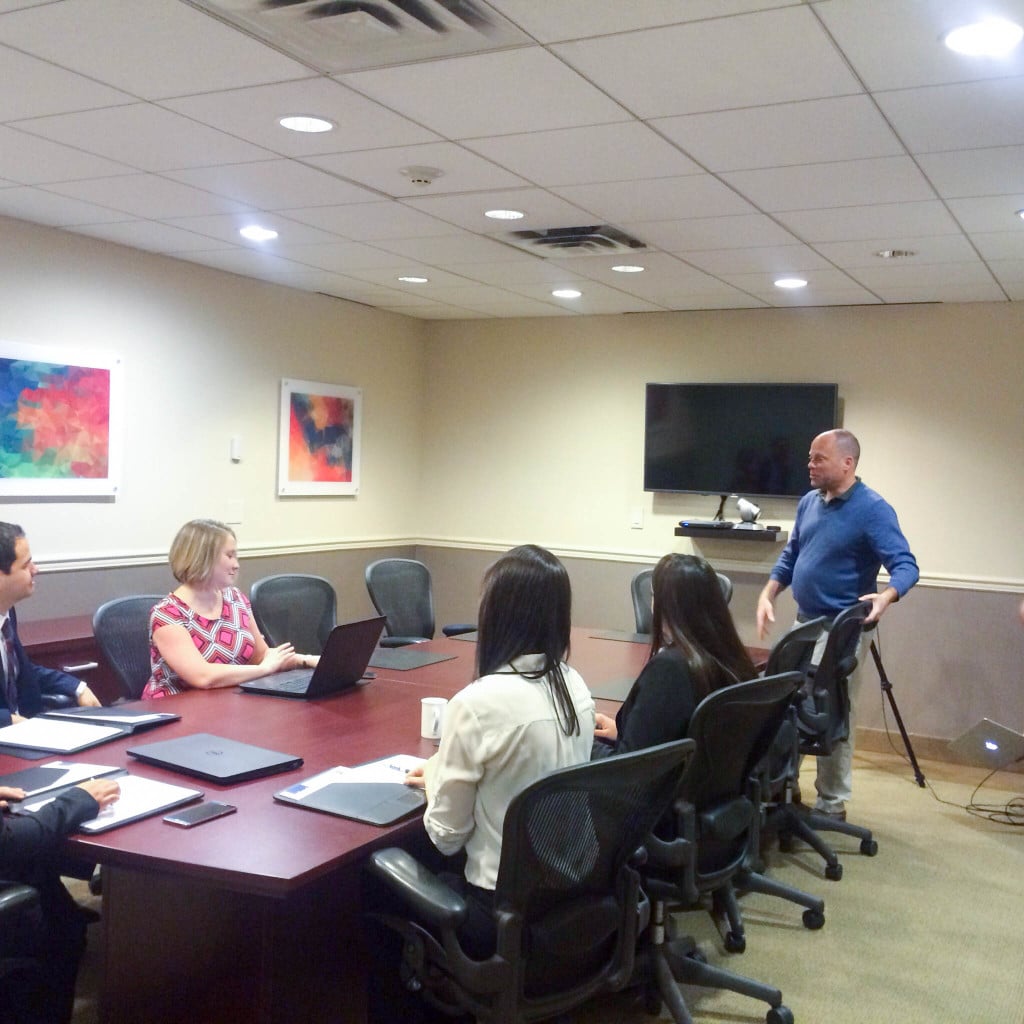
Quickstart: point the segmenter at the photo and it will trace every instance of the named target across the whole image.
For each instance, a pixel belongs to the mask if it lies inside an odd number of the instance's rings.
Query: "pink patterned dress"
[[[189,685],[179,678],[161,656],[152,639],[156,630],[165,625],[177,624],[183,626],[191,637],[200,655],[211,664],[237,665],[250,664],[256,649],[256,643],[251,608],[248,600],[240,590],[232,587],[224,590],[220,618],[210,619],[198,614],[188,604],[172,593],[153,608],[150,619],[150,653],[152,674],[142,693],[142,699],[157,699],[187,690]]]

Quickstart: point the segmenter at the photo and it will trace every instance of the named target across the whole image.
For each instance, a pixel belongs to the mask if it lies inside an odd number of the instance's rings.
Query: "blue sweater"
[[[798,504],[795,523],[790,539],[769,576],[784,586],[791,586],[801,615],[805,617],[834,616],[857,602],[860,596],[877,591],[879,569],[883,565],[890,574],[890,582],[901,598],[919,579],[917,563],[901,530],[894,509],[878,494],[858,480],[845,494],[826,503],[818,489],[805,494]]]

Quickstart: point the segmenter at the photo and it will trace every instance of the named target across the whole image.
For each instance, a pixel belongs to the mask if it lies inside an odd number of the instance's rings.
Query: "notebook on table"
[[[177,713],[153,711],[151,700],[134,702],[98,707],[77,707],[45,712],[40,716],[49,719],[76,721],[84,721],[94,724],[117,726],[127,733],[138,732],[181,719]]]
[[[959,760],[982,767],[986,767],[995,770],[1024,759],[1024,735],[986,718],[979,722],[949,744],[949,748]]]
[[[383,631],[386,619],[381,617],[340,624],[331,631],[317,665],[314,669],[298,669],[286,671],[241,684],[240,688],[243,692],[301,699],[315,699],[340,693],[356,687],[363,678],[371,657]]]
[[[170,740],[146,744],[128,749],[128,754],[143,762],[224,785],[228,785],[291,770],[304,764],[300,756],[266,749],[207,733],[197,733]]]

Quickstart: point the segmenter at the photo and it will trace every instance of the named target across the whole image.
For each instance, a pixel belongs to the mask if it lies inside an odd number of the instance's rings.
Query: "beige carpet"
[[[850,819],[873,829],[880,850],[874,859],[860,856],[857,841],[835,836],[845,873],[839,883],[824,880],[820,858],[807,848],[770,856],[770,874],[826,898],[826,926],[818,932],[802,928],[799,906],[752,894],[742,899],[747,932],[747,951],[741,955],[726,954],[707,914],[681,915],[679,925],[697,936],[710,961],[778,985],[798,1024],[1024,1024],[1024,828],[993,824],[963,810],[983,772],[926,761],[922,766],[932,789],[918,789],[907,764],[891,755],[868,753],[857,756]],[[766,1006],[740,996],[687,988],[686,997],[696,1022],[743,1024],[764,1020]],[[638,1024],[651,1020],[629,994],[617,994],[596,1003],[574,1016],[574,1024]],[[95,1024],[99,925],[91,928],[90,945],[80,979],[74,1024]],[[1015,794],[1024,794],[1024,775],[1001,774],[989,782],[976,798],[982,803],[1002,805]],[[805,775],[804,792],[813,792],[812,776]]]

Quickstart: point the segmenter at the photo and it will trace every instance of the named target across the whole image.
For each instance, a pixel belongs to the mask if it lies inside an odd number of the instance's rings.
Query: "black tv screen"
[[[644,490],[649,491],[772,497],[799,497],[810,489],[807,470],[808,451],[814,436],[837,425],[838,388],[836,384],[650,383],[646,388],[644,463]]]

